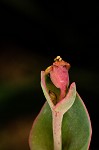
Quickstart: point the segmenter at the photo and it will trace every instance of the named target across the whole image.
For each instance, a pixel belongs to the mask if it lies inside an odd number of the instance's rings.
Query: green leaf
[[[75,101],[71,108],[64,114],[62,128],[62,150],[88,150],[88,148],[90,144],[91,136],[91,125],[89,116],[86,107],[78,94],[77,92]],[[30,149],[33,150],[53,150],[53,141],[52,122],[52,115],[51,110],[48,103],[46,102],[40,112],[33,124],[33,126],[31,130],[29,139]]]

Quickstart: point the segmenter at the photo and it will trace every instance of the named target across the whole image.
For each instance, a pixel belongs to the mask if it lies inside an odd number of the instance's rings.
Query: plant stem
[[[54,111],[52,111],[53,121],[53,134],[54,146],[54,150],[61,150],[62,148],[62,133],[61,135],[62,123],[63,113]]]

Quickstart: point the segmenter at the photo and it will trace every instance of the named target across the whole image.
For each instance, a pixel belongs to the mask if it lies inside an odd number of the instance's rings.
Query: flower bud
[[[51,67],[52,67],[50,71],[50,78],[54,85],[58,88],[60,88],[61,92],[60,96],[60,100],[64,98],[66,94],[66,89],[68,88],[69,82],[69,76],[68,71],[70,67],[70,64],[62,60],[63,59],[59,56],[58,55],[55,59],[55,61]]]

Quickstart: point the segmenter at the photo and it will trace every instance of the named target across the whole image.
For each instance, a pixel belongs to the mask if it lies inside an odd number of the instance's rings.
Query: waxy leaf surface
[[[77,92],[75,101],[71,108],[64,114],[62,126],[62,150],[88,150],[89,144],[90,146],[91,132],[91,125],[89,116],[86,107],[78,94]],[[48,103],[46,101],[43,107],[35,120],[33,124],[33,126],[30,133],[29,142],[31,150],[54,150],[53,147],[53,141],[52,122],[52,115],[51,110]]]

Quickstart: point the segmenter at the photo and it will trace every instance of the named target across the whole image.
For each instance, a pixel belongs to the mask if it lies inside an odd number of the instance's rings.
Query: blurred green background
[[[58,3],[57,1],[44,1],[27,0],[23,1],[15,0],[1,0],[0,3],[0,71],[0,150],[29,150],[29,146],[28,141],[30,131],[34,120],[44,103],[45,99],[40,84],[40,72],[45,69],[52,64],[54,58],[59,54],[63,59],[71,64],[70,75],[70,83],[74,81],[76,82],[77,90],[84,102],[88,110],[92,122],[93,132],[90,150],[98,150],[98,125],[99,127],[98,119],[99,111],[98,107],[99,101],[99,86],[99,57],[98,53],[99,47],[99,39],[98,35],[99,31],[97,18],[99,17],[98,8],[98,3],[77,2],[71,1],[62,1]]]

